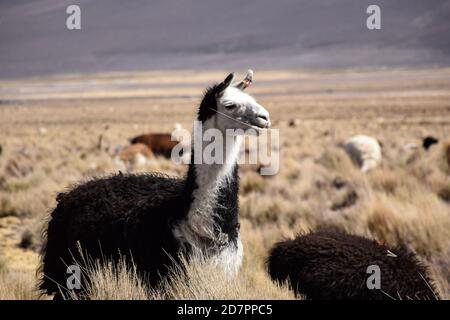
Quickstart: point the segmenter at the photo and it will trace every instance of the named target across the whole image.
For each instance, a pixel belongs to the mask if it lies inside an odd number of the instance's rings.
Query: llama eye
[[[230,105],[225,105],[225,108],[229,110],[236,108],[236,104],[228,104]]]

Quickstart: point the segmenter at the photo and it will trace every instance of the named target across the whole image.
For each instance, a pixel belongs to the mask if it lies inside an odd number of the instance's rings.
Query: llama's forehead
[[[257,102],[256,101],[253,97],[246,93],[241,90],[234,87],[228,87],[224,92],[220,99],[220,103],[224,105],[232,104],[243,105],[254,104]]]

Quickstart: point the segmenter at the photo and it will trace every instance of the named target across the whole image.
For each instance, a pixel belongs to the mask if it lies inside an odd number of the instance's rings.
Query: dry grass
[[[0,300],[35,300],[40,298],[38,293],[35,287],[35,280],[34,275],[26,272],[16,271],[11,271],[9,272],[0,272]]]
[[[220,270],[213,264],[201,257],[194,257],[189,260],[183,259],[181,263],[182,267],[174,268],[170,277],[170,281],[166,282],[158,289],[151,293],[151,298],[156,299],[173,299],[177,300],[190,299],[221,299],[230,300],[251,299],[249,300],[262,299],[279,300],[294,299],[294,294],[285,287],[281,287],[273,284],[264,276],[259,275],[259,279],[255,280],[255,274],[263,270],[251,270],[244,267],[242,271],[236,278],[231,278]]]
[[[242,235],[245,249],[244,264],[238,279],[226,280],[201,259],[187,266],[187,276],[177,273],[171,285],[149,295],[134,274],[123,265],[92,269],[94,280],[90,293],[92,299],[198,299],[293,298],[289,290],[275,286],[266,275],[264,262],[269,249],[276,241],[324,226],[331,225],[393,245],[403,243],[415,251],[430,266],[437,285],[443,297],[450,298],[449,276],[450,255],[450,168],[445,154],[448,142],[433,146],[429,152],[407,148],[410,143],[420,144],[422,136],[429,135],[444,138],[450,136],[450,69],[438,70],[393,70],[366,72],[265,72],[256,75],[253,91],[260,102],[269,109],[275,128],[281,129],[280,172],[273,177],[263,177],[256,173],[254,166],[242,166],[240,199]],[[186,73],[152,74],[79,76],[56,79],[11,81],[0,83],[0,99],[4,102],[0,110],[0,143],[2,147],[0,158],[0,249],[6,262],[0,265],[0,290],[0,298],[37,298],[32,290],[37,251],[41,244],[40,229],[46,216],[55,203],[55,195],[70,186],[93,177],[128,170],[111,157],[117,144],[126,145],[130,137],[145,132],[172,131],[175,121],[190,129],[198,100],[197,96],[208,83],[217,79],[220,73],[205,73],[189,78],[190,83],[185,86]],[[361,173],[337,145],[353,134],[373,135],[383,143],[383,164],[368,174]],[[181,176],[187,169],[162,157],[132,171],[160,171]],[[165,83],[169,88],[151,88],[154,83]],[[103,89],[115,80],[115,91]],[[299,118],[300,123],[290,127],[289,120]],[[144,84],[149,85],[150,90],[134,89]],[[97,147],[100,134],[103,138],[102,148]]]
[[[149,299],[149,295],[141,279],[137,274],[135,268],[127,265],[125,260],[120,260],[118,264],[114,264],[109,261],[102,263],[98,262],[90,263],[88,268],[84,269],[81,276],[85,276],[92,280],[83,288],[84,294],[92,300],[145,300]],[[75,299],[84,299],[85,297],[81,297],[72,291],[61,289],[65,298]]]
[[[287,288],[272,284],[266,277],[260,281],[255,281],[248,277],[245,268],[237,278],[231,278],[206,259],[200,256],[187,259],[182,256],[180,265],[174,267],[170,272],[169,279],[165,281],[157,289],[146,290],[142,280],[137,274],[135,268],[126,264],[123,260],[114,265],[109,262],[103,263],[96,262],[84,271],[82,276],[86,276],[93,281],[84,289],[84,293],[89,299],[98,300],[145,300],[149,299],[158,300],[166,299],[177,300],[217,299],[228,300],[251,299],[295,299],[293,293]],[[84,298],[72,292],[62,290],[65,297],[73,299]]]

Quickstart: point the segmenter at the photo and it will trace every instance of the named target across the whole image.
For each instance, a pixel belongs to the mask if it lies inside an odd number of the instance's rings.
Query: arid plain
[[[145,292],[131,270],[111,266],[93,271],[97,280],[90,292],[92,299],[194,298],[215,299],[294,299],[288,288],[274,285],[265,272],[265,261],[269,249],[275,242],[318,228],[332,226],[391,245],[404,244],[417,253],[422,261],[429,266],[437,288],[444,299],[450,297],[450,168],[445,150],[450,142],[450,69],[425,69],[330,70],[326,71],[256,71],[254,84],[249,90],[270,113],[274,129],[280,129],[280,171],[275,176],[260,176],[253,166],[243,165],[241,169],[240,214],[245,255],[243,269],[234,281],[224,281],[223,275],[209,271],[207,263],[191,263],[186,277],[175,273],[173,283],[152,294]],[[118,146],[126,146],[130,137],[149,132],[171,132],[177,122],[190,131],[203,88],[223,78],[227,71],[208,72],[182,71],[175,72],[114,73],[86,75],[69,75],[0,81],[0,299],[42,299],[34,289],[42,239],[41,232],[48,214],[54,206],[57,193],[88,179],[128,169],[113,157]],[[367,134],[382,142],[383,161],[379,167],[363,174],[351,161],[339,145],[354,134]],[[129,169],[135,172],[159,171],[172,175],[183,175],[187,168],[160,157]],[[424,136],[433,136],[441,140],[426,152],[420,147]]]

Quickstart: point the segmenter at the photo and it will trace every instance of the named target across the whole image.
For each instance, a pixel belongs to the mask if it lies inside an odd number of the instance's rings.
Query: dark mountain
[[[0,0],[0,77],[14,77],[55,73],[163,69],[224,69],[245,67],[262,68],[309,68],[394,66],[450,65],[450,1],[446,0],[307,0],[229,0],[225,1],[204,0]],[[366,28],[366,9],[369,4],[378,4],[381,8],[382,30],[371,31]],[[81,8],[81,30],[69,31],[66,27],[66,6],[77,3]]]

